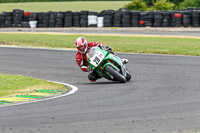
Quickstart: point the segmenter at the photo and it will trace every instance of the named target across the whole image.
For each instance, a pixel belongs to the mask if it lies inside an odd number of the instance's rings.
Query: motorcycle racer
[[[95,47],[95,46],[107,51],[115,55],[116,55],[112,50],[111,48],[102,43],[94,42],[87,42],[87,41],[84,37],[80,37],[76,39],[75,44],[78,51],[77,52],[75,58],[78,65],[81,69],[81,70],[85,72],[89,72],[88,79],[92,82],[96,81],[98,79],[102,77],[96,72],[95,71],[91,71],[91,67],[90,69],[88,62],[87,61],[87,57],[86,55],[88,50],[89,52],[90,48]],[[126,59],[122,59],[122,61],[124,64],[128,63],[128,60]]]

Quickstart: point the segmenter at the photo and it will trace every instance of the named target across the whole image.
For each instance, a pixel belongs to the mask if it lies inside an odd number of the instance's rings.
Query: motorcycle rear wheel
[[[126,83],[127,79],[126,81],[126,78],[113,68],[111,66],[107,65],[105,68],[105,69],[109,74],[113,76],[115,80],[120,81],[122,83]]]

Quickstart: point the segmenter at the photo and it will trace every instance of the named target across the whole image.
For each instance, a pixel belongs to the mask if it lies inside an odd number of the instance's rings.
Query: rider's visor
[[[81,46],[77,47],[79,51],[84,51],[85,50],[85,46]]]

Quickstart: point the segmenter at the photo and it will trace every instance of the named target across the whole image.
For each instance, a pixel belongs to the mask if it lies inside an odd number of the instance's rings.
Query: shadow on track
[[[131,82],[133,81],[129,81],[125,83],[122,83],[118,81],[109,81],[111,82],[107,81],[109,82],[104,81],[102,82],[92,82],[82,83],[82,85],[102,85],[106,84],[104,85],[115,84],[122,84],[122,85],[126,84],[130,82]]]

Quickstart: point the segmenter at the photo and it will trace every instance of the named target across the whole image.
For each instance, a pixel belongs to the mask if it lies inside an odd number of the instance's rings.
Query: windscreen
[[[93,57],[96,52],[98,47],[93,47],[88,51],[87,56],[87,58],[90,59]]]

